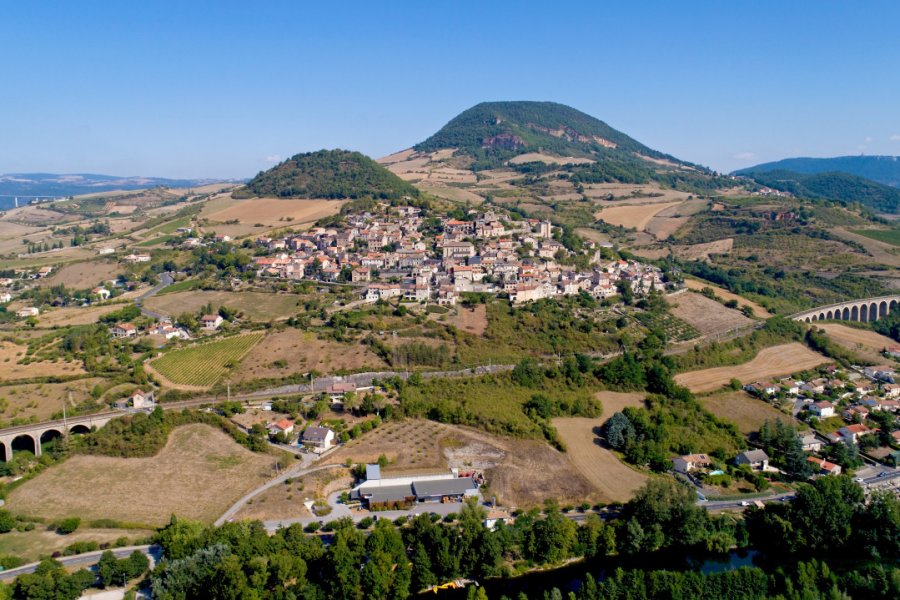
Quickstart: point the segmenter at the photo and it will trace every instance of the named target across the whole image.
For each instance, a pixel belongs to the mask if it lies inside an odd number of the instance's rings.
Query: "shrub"
[[[56,533],[63,535],[67,535],[72,533],[77,530],[81,523],[81,519],[77,517],[72,517],[61,520],[56,526]]]

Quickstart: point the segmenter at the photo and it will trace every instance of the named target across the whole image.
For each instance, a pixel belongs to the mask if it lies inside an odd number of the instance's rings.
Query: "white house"
[[[113,337],[120,338],[125,338],[134,337],[137,333],[137,329],[133,324],[129,323],[122,323],[114,326],[110,331]]]
[[[679,472],[686,473],[690,472],[699,468],[705,468],[711,465],[712,461],[706,454],[691,454],[689,455],[685,455],[672,459],[675,470]]]
[[[809,407],[809,412],[820,418],[826,418],[833,417],[835,414],[834,405],[828,401],[813,402]]]
[[[739,453],[735,459],[735,465],[748,465],[753,470],[763,471],[767,469],[769,458],[763,450],[755,449]]]
[[[334,432],[329,428],[317,426],[309,426],[303,433],[302,438],[303,444],[312,448],[314,452],[320,453],[325,451],[332,447],[334,440]]]
[[[98,297],[99,300],[102,301],[109,299],[110,295],[110,291],[104,287],[97,287],[92,290],[92,294]]]
[[[217,330],[220,327],[224,320],[220,315],[216,314],[217,315],[205,315],[201,318],[201,322],[203,329],[213,331]]]
[[[26,318],[36,316],[38,316],[40,312],[38,308],[34,307],[23,307],[16,311],[16,316],[20,318]]]
[[[5,293],[0,293],[0,303],[7,303],[11,301],[12,299],[12,295],[7,292],[3,292]]]

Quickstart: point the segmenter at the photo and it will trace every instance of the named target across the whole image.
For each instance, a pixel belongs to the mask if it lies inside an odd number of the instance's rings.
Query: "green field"
[[[895,246],[900,246],[900,229],[875,230],[871,229],[864,230],[852,230],[852,233],[865,236],[875,240]]]
[[[197,279],[186,279],[175,283],[162,289],[157,295],[187,291],[191,291],[197,289],[200,283]]]
[[[151,362],[151,366],[163,376],[174,384],[204,387],[212,386],[227,372],[231,365],[235,364],[258,342],[264,337],[264,333],[253,333],[226,338],[221,340],[169,352]]]

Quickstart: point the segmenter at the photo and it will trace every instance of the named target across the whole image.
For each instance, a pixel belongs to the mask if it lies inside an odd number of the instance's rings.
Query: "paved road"
[[[144,300],[153,296],[166,287],[174,283],[174,279],[170,273],[165,272],[160,275],[160,283],[155,286],[134,300],[136,306],[140,309],[142,314],[157,320],[161,320],[169,317],[167,316],[144,308],[143,303]]]
[[[286,479],[300,477],[315,472],[333,468],[340,466],[332,464],[313,467],[306,467],[301,462],[277,477],[249,492],[237,501],[220,517],[215,521],[215,525],[219,526],[232,519],[247,502],[262,493],[278,485],[283,483]]]
[[[144,554],[151,560],[151,569],[161,557],[161,547],[153,545],[141,545],[110,549],[117,558],[125,558],[129,556],[135,551],[139,551]],[[88,567],[96,565],[99,561],[104,551],[95,551],[56,559],[66,567]],[[0,581],[10,580],[20,575],[33,573],[40,562],[36,562],[0,572]]]

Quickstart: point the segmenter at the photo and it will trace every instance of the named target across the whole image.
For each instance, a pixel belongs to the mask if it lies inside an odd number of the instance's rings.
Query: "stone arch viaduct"
[[[870,322],[875,321],[897,310],[900,305],[900,294],[850,301],[819,307],[794,314],[790,317],[796,321],[800,321],[809,323],[826,320],[839,320],[863,322]]]
[[[58,420],[12,427],[0,430],[0,461],[9,461],[15,450],[29,450],[37,456],[41,456],[41,444],[66,435],[88,433],[94,429],[102,427],[114,418],[122,416],[122,412],[107,412],[95,414],[73,417],[63,420]]]

